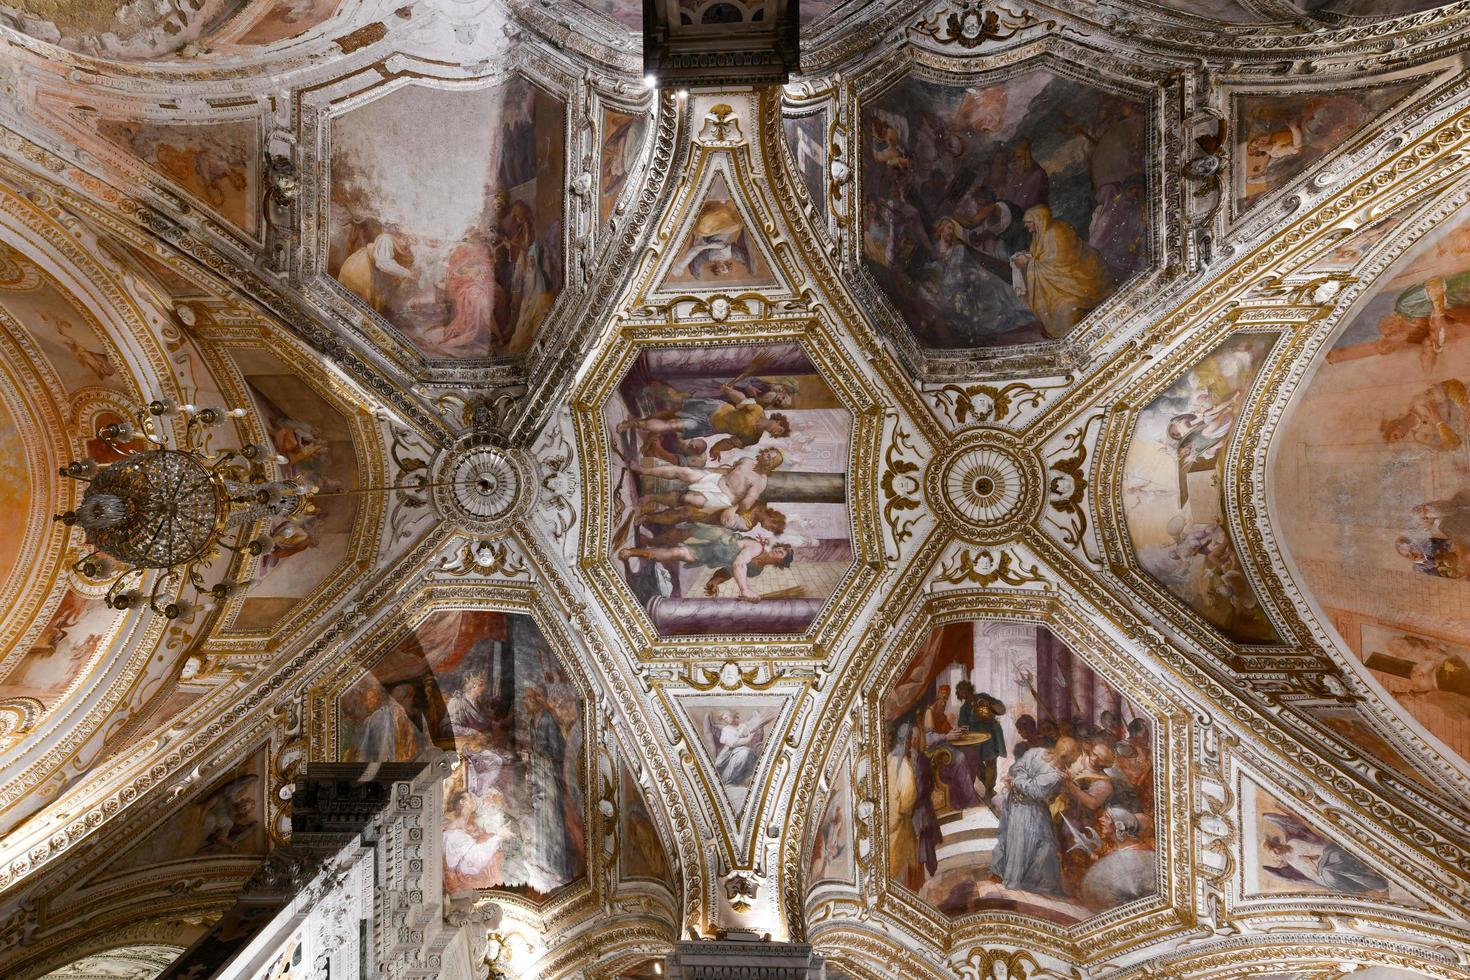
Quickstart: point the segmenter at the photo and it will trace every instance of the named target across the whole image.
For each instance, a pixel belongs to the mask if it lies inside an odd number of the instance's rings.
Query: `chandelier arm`
[[[311,496],[315,497],[346,495],[399,490],[419,490],[442,486],[467,485],[475,485],[478,480],[445,480],[441,481],[422,481],[413,483],[326,490],[320,490]]]

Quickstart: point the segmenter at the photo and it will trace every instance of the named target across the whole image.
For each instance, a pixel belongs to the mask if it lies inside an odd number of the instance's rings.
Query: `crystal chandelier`
[[[106,464],[89,457],[64,466],[59,473],[87,484],[77,508],[54,517],[69,527],[81,527],[92,550],[74,563],[73,569],[87,579],[111,581],[104,600],[110,608],[125,609],[146,605],[169,620],[191,615],[201,604],[225,599],[250,583],[227,578],[209,586],[201,573],[224,550],[257,556],[269,553],[276,543],[267,532],[251,536],[261,518],[291,518],[319,488],[307,484],[269,478],[265,464],[287,462],[269,446],[255,444],[214,452],[207,448],[207,431],[230,418],[243,418],[247,411],[180,405],[163,398],[136,410],[133,422],[113,423],[100,428],[96,436],[122,458]],[[184,432],[180,447],[168,448],[163,419],[181,418]],[[150,572],[157,572],[145,595],[143,588]],[[185,589],[193,589],[195,598],[184,598]]]

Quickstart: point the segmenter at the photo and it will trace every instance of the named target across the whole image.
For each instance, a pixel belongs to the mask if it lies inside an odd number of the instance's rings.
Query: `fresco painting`
[[[1152,0],[1159,6],[1171,11],[1217,21],[1229,24],[1253,23],[1263,21],[1263,17],[1234,0]]]
[[[938,910],[954,917],[984,910],[1011,911],[1067,924],[1156,894],[1154,738],[1153,723],[1132,700],[1113,688],[1065,644],[1042,626],[1003,622],[961,622],[934,628],[886,693],[881,707],[888,741],[885,775],[889,875]]]
[[[1242,643],[1273,643],[1279,640],[1240,564],[1239,553],[1225,519],[1223,489],[1230,439],[1251,387],[1277,338],[1275,334],[1239,334],[1229,339],[1141,410],[1125,462],[1123,501],[1130,538],[1140,566],[1170,592],[1232,640]]]
[[[845,762],[838,770],[838,778],[829,793],[815,839],[809,865],[809,883],[814,884],[824,880],[851,882],[855,880],[855,868],[852,837],[853,827],[853,810],[851,784]]]
[[[844,2],[844,0],[802,0],[800,7],[800,22],[802,26],[815,23],[825,17]],[[861,6],[860,2],[854,6]]]
[[[825,221],[827,213],[827,181],[826,177],[827,155],[827,114],[825,110],[798,116],[786,116],[783,120],[783,129],[798,172],[819,215]]]
[[[265,430],[266,441],[288,462],[280,469],[285,478],[308,481],[326,491],[350,489],[358,487],[358,460],[348,419],[272,353],[253,349],[237,349],[231,353],[246,379],[255,415]],[[272,626],[307,598],[340,567],[349,554],[359,503],[355,494],[337,496],[316,496],[298,515],[273,521],[268,529],[277,542],[274,550],[259,559],[253,583],[232,625],[246,630]]]
[[[0,6],[9,25],[73,51],[121,61],[163,60],[197,46],[201,40],[222,28],[247,5],[248,0],[191,0],[185,3],[161,3],[142,0],[121,0],[115,3],[94,3],[66,0],[51,2],[32,0],[13,0]]]
[[[995,84],[969,85],[909,77],[866,105],[863,112],[863,249],[865,265],[923,346],[944,349],[984,348],[1060,339],[1151,260],[1148,243],[1147,108],[1131,98],[1038,69]]]
[[[765,256],[749,231],[724,174],[720,172],[712,178],[696,215],[676,253],[662,286],[705,286],[750,287],[773,284],[775,280]]]
[[[149,834],[135,847],[127,851],[107,869],[107,875],[197,858],[224,856],[250,857],[264,854],[271,848],[265,818],[265,795],[268,783],[264,750],[256,753],[211,784],[205,792],[171,817],[165,832]]]
[[[770,699],[755,701],[731,699],[722,703],[688,707],[688,714],[712,763],[715,775],[737,817],[744,812],[771,728],[780,714],[781,702]]]
[[[101,340],[91,317],[78,309],[69,295],[65,293],[27,257],[4,243],[0,243],[0,309],[30,335],[68,394],[84,388],[102,388],[120,392],[126,390],[123,378],[113,361],[110,349]]]
[[[276,0],[266,11],[232,42],[244,46],[262,46],[298,37],[319,26],[335,14],[342,0]]]
[[[68,588],[47,623],[0,683],[0,697],[25,696],[36,698],[48,707],[57,703],[71,686],[107,645],[106,639],[122,617],[122,613],[105,606],[100,599],[89,599]]]
[[[1345,16],[1377,19],[1400,16],[1432,10],[1445,4],[1448,0],[1292,0],[1293,5],[1309,13],[1325,13]]]
[[[1273,895],[1334,894],[1366,899],[1403,900],[1406,896],[1402,889],[1334,839],[1307,821],[1265,789],[1247,781],[1243,784],[1245,813],[1254,815],[1254,823],[1248,822],[1242,848],[1247,864],[1247,882],[1256,894]]]
[[[1379,622],[1362,622],[1356,646],[1364,663],[1373,675],[1416,720],[1463,758],[1470,759],[1470,647],[1454,641],[1388,627]]]
[[[1342,145],[1366,123],[1413,90],[1418,82],[1405,82],[1366,89],[1352,89],[1316,94],[1266,95],[1241,95],[1235,99],[1237,174],[1237,209],[1243,211],[1264,196],[1286,185]]]
[[[1461,210],[1401,256],[1353,312],[1307,382],[1280,433],[1270,481],[1275,503],[1273,516],[1308,587],[1346,645],[1419,723],[1465,757],[1470,723],[1470,687],[1463,668],[1470,621],[1470,409],[1470,215]]]
[[[798,345],[790,343],[643,351],[603,410],[613,449],[617,521],[612,534],[612,555],[621,574],[662,635],[795,633],[806,630],[853,560],[847,482],[851,416]]]
[[[604,135],[600,175],[599,218],[603,223],[608,220],[631,174],[642,154],[648,123],[647,113],[632,113],[608,108],[603,115],[603,131]]]
[[[339,749],[345,761],[409,761],[431,745],[459,754],[460,764],[445,782],[444,870],[446,891],[451,894],[480,889],[507,889],[540,898],[582,876],[587,868],[583,768],[584,736],[580,696],[534,621],[527,615],[475,610],[434,612],[404,640],[387,652],[339,698]]]
[[[29,461],[25,443],[22,439],[15,415],[4,401],[0,401],[0,519],[8,529],[0,546],[0,590],[4,590],[12,572],[16,569],[21,557],[22,533],[30,517],[32,490]]]
[[[258,232],[259,168],[258,124],[253,120],[214,124],[192,125],[163,124],[138,121],[104,120],[97,125],[100,136],[126,151],[192,196],[228,223],[252,236]]]
[[[489,89],[448,91],[408,85],[332,119],[328,273],[399,330],[425,355],[437,358],[485,358],[523,353],[531,346],[564,282],[563,197],[565,190],[565,109],[559,100],[519,76]]]
[[[583,5],[618,22],[630,30],[641,33],[643,24],[643,4],[638,0],[579,0]]]
[[[622,879],[649,879],[665,883],[670,879],[668,862],[656,828],[640,790],[627,768],[623,767],[621,771],[619,826],[619,853]]]

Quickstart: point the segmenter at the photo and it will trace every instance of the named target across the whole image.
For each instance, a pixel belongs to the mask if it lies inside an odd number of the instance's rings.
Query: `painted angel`
[[[757,712],[743,723],[738,712],[728,709],[710,714],[706,721],[707,732],[716,750],[715,766],[722,784],[729,786],[743,786],[748,785],[758,765],[764,740],[764,729],[772,719]]]

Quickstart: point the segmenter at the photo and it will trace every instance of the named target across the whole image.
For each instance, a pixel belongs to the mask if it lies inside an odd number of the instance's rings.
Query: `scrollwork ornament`
[[[884,499],[883,516],[892,536],[895,549],[888,557],[891,561],[898,557],[898,548],[913,537],[914,529],[922,514],[920,496],[920,464],[907,458],[911,454],[918,454],[910,434],[901,424],[895,424],[892,437],[884,455],[885,468],[880,484]]]
[[[988,42],[1007,40],[1028,29],[1038,27],[1050,30],[1056,28],[1056,21],[1037,19],[1029,10],[1013,11],[995,4],[995,9],[988,9],[985,0],[964,0],[957,9],[938,13],[914,25],[914,30],[943,45],[952,45],[967,49],[975,49]]]
[[[1009,550],[992,551],[987,549],[960,549],[935,572],[935,579],[953,585],[974,584],[987,588],[997,583],[1013,586],[1048,581],[1037,565],[1026,566]]]
[[[1047,391],[1064,387],[1071,383],[1073,376],[1069,374],[1056,383],[1039,385],[1032,382],[1014,382],[1001,386],[982,383],[963,384],[946,384],[930,394],[935,402],[953,424],[960,427],[980,423],[1004,423],[1015,413],[1041,405]]]

